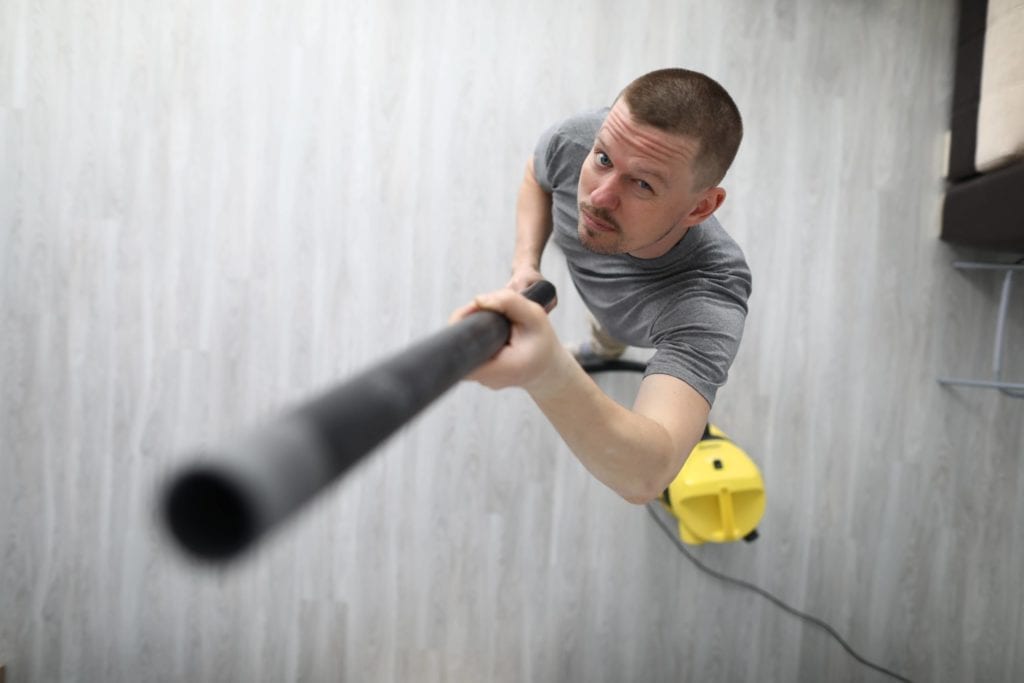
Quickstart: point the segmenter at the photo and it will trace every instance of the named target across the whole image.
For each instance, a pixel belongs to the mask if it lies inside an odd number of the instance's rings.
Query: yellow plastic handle
[[[722,524],[722,531],[724,535],[724,540],[734,540],[737,536],[732,497],[728,488],[723,487],[720,491],[719,496],[719,501]]]

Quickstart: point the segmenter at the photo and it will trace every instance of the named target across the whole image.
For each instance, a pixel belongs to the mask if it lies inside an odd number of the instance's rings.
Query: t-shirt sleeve
[[[741,342],[747,311],[747,303],[751,290],[751,275],[744,261],[740,260],[723,271],[705,274],[684,292],[654,320],[651,330],[651,336],[656,352],[649,362],[645,375],[662,374],[673,376],[689,384],[713,406],[717,391],[725,383]]]
[[[596,132],[604,118],[605,112],[600,110],[565,119],[543,132],[534,150],[534,172],[540,186],[547,192],[551,193],[568,186],[571,191],[575,192],[578,180],[580,166],[591,150]]]
[[[536,146],[534,153],[534,173],[537,180],[542,189],[549,193],[553,191],[552,184],[550,178],[550,171],[553,160],[553,156],[551,148],[558,144],[553,140],[556,138],[558,126],[556,125],[545,131],[541,136]]]

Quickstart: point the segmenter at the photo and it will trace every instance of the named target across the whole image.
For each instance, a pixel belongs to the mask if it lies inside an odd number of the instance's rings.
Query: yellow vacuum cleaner
[[[764,485],[759,469],[746,453],[715,426],[708,424],[701,440],[692,451],[679,473],[662,495],[662,503],[677,520],[680,539],[687,544],[698,545],[706,542],[723,543],[740,540],[753,541],[758,537],[756,527],[763,515],[765,507]]]

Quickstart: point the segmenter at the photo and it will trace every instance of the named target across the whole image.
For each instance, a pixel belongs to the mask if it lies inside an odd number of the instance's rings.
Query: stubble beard
[[[578,235],[582,246],[591,252],[602,255],[614,255],[622,253],[622,235],[620,226],[609,216],[599,209],[586,205],[587,211],[601,221],[610,225],[614,228],[614,232],[598,232],[587,227],[583,219],[584,205],[581,203],[578,209],[579,213],[578,226]]]

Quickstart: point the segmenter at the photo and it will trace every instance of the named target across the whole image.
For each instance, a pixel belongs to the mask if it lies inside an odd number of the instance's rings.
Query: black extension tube
[[[426,338],[300,406],[270,424],[245,436],[236,445],[209,453],[173,476],[163,490],[160,512],[171,535],[186,552],[202,560],[223,561],[236,556],[339,477],[450,388],[497,353],[509,340],[510,324],[506,317],[492,311],[478,311]],[[524,291],[523,295],[549,310],[556,298],[555,287],[541,280]]]

